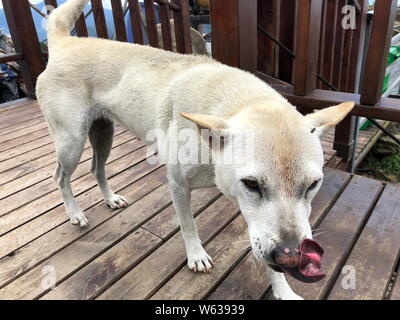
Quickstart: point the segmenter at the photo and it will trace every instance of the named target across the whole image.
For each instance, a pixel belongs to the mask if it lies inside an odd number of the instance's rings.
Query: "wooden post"
[[[364,77],[362,85],[360,102],[364,104],[373,105],[377,103],[381,97],[386,70],[388,53],[391,42],[391,40],[396,12],[397,0],[387,0],[385,1],[376,1],[368,50],[366,59]]]
[[[322,9],[323,3],[321,0],[298,0],[296,10],[297,14],[296,25],[296,42],[294,76],[294,94],[303,96],[308,94],[316,88],[318,51],[320,36]]]
[[[348,48],[348,53],[344,54],[347,72],[344,76],[345,80],[342,91],[353,93],[356,93],[357,89],[357,81],[360,71],[361,63],[359,63],[362,59],[363,54],[364,42],[366,28],[367,12],[367,0],[359,0],[359,10],[356,21],[356,30],[346,30],[346,32],[351,32],[351,40],[346,41],[352,48]],[[356,118],[348,116],[335,128],[335,136],[333,148],[337,151],[337,155],[345,161],[349,160],[349,156],[353,153],[353,148],[355,148],[354,133],[354,129]]]
[[[212,45],[213,57],[217,60],[228,65],[240,68],[252,72],[257,72],[257,0],[211,0],[210,3],[212,30]]]
[[[279,46],[260,30],[258,30],[258,71],[262,72],[277,78],[279,75]],[[272,0],[270,1],[258,1],[258,25],[266,30],[277,39],[281,39],[280,34],[280,27],[281,19],[280,14],[281,0]],[[287,12],[282,15],[286,16]]]
[[[9,28],[16,51],[23,53],[23,59],[20,63],[22,73],[28,96],[35,97],[35,90],[37,78],[45,69],[45,64],[42,57],[41,50],[28,1],[24,0],[14,1],[16,0],[3,0],[3,5]]]
[[[296,3],[292,0],[281,0],[281,5],[280,12],[281,10],[280,23],[280,41],[288,48],[294,52],[295,20],[294,22]],[[293,57],[288,53],[284,50],[280,49],[279,52],[279,79],[289,83],[293,83]]]
[[[91,0],[91,1],[95,23],[96,33],[97,33],[97,37],[102,38],[108,39],[108,33],[106,21],[102,2],[101,0]]]
[[[189,0],[171,0],[172,3],[178,5],[181,10],[173,12],[175,32],[177,51],[180,53],[192,54],[192,47],[191,30],[189,11]]]
[[[123,10],[121,1],[119,0],[111,0],[112,10],[114,21],[114,23],[116,38],[118,41],[127,42],[127,36],[125,23]]]

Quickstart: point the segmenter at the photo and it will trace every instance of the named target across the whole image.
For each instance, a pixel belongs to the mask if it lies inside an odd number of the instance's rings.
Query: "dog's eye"
[[[256,191],[260,193],[261,194],[259,186],[257,181],[249,179],[244,179],[240,180],[245,184],[246,187],[253,191]]]
[[[309,193],[310,192],[316,188],[320,180],[315,180],[309,187],[307,190],[306,195],[306,197]]]

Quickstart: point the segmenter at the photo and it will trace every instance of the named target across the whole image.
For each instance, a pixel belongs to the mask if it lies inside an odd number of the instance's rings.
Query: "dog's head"
[[[318,279],[320,262],[323,251],[312,239],[312,232],[308,219],[311,212],[311,202],[321,185],[323,178],[323,169],[324,161],[323,150],[319,138],[328,130],[340,122],[351,110],[354,106],[353,102],[344,103],[304,116],[284,100],[245,108],[228,119],[212,116],[193,114],[181,114],[186,118],[194,122],[201,129],[207,129],[213,132],[212,136],[219,136],[221,140],[221,148],[214,150],[216,185],[225,195],[237,201],[248,224],[250,239],[255,256],[278,270],[284,270],[301,280],[311,282]],[[233,156],[235,160],[227,164],[226,159]],[[235,143],[235,138],[240,137],[240,143]],[[249,140],[253,146],[249,147]]]

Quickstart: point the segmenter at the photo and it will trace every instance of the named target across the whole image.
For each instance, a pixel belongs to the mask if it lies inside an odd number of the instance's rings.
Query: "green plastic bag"
[[[389,66],[398,59],[400,58],[400,46],[391,46],[390,48],[388,57],[387,62],[387,66]],[[384,93],[388,90],[390,77],[390,73],[387,73],[384,79],[384,83],[382,91],[382,93]],[[371,125],[370,121],[367,120],[361,125],[360,130],[365,130]]]

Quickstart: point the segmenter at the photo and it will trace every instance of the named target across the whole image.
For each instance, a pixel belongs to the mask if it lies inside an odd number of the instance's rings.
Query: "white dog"
[[[194,271],[207,272],[212,268],[212,260],[203,248],[196,229],[190,206],[191,190],[215,185],[226,195],[238,203],[247,222],[254,255],[266,264],[275,297],[281,299],[301,299],[289,287],[282,271],[306,282],[316,281],[324,277],[319,268],[323,251],[313,239],[308,219],[311,209],[311,201],[322,183],[324,158],[319,136],[342,120],[355,105],[351,102],[328,108],[304,117],[279,94],[252,74],[220,64],[209,57],[177,54],[149,47],[94,38],[82,38],[70,37],[70,29],[89,0],[70,0],[50,14],[48,31],[49,49],[49,62],[46,70],[39,78],[37,85],[37,97],[55,142],[58,164],[55,175],[71,222],[84,227],[88,222],[72,193],[70,179],[80,159],[86,138],[90,139],[94,152],[92,170],[108,206],[115,209],[128,205],[125,198],[112,192],[106,180],[105,163],[111,149],[113,134],[113,121],[118,120],[144,141],[149,130],[158,128],[168,131],[171,120],[176,120],[178,130],[188,128],[209,130],[212,137],[219,137],[223,146],[211,151],[214,164],[167,164],[168,174],[173,201],[180,222],[188,260],[188,267]],[[254,149],[250,154],[233,149],[233,138],[244,133],[252,132]],[[227,153],[241,156],[240,160],[227,165],[222,160]],[[210,148],[209,140],[197,145],[185,145],[184,148]]]

